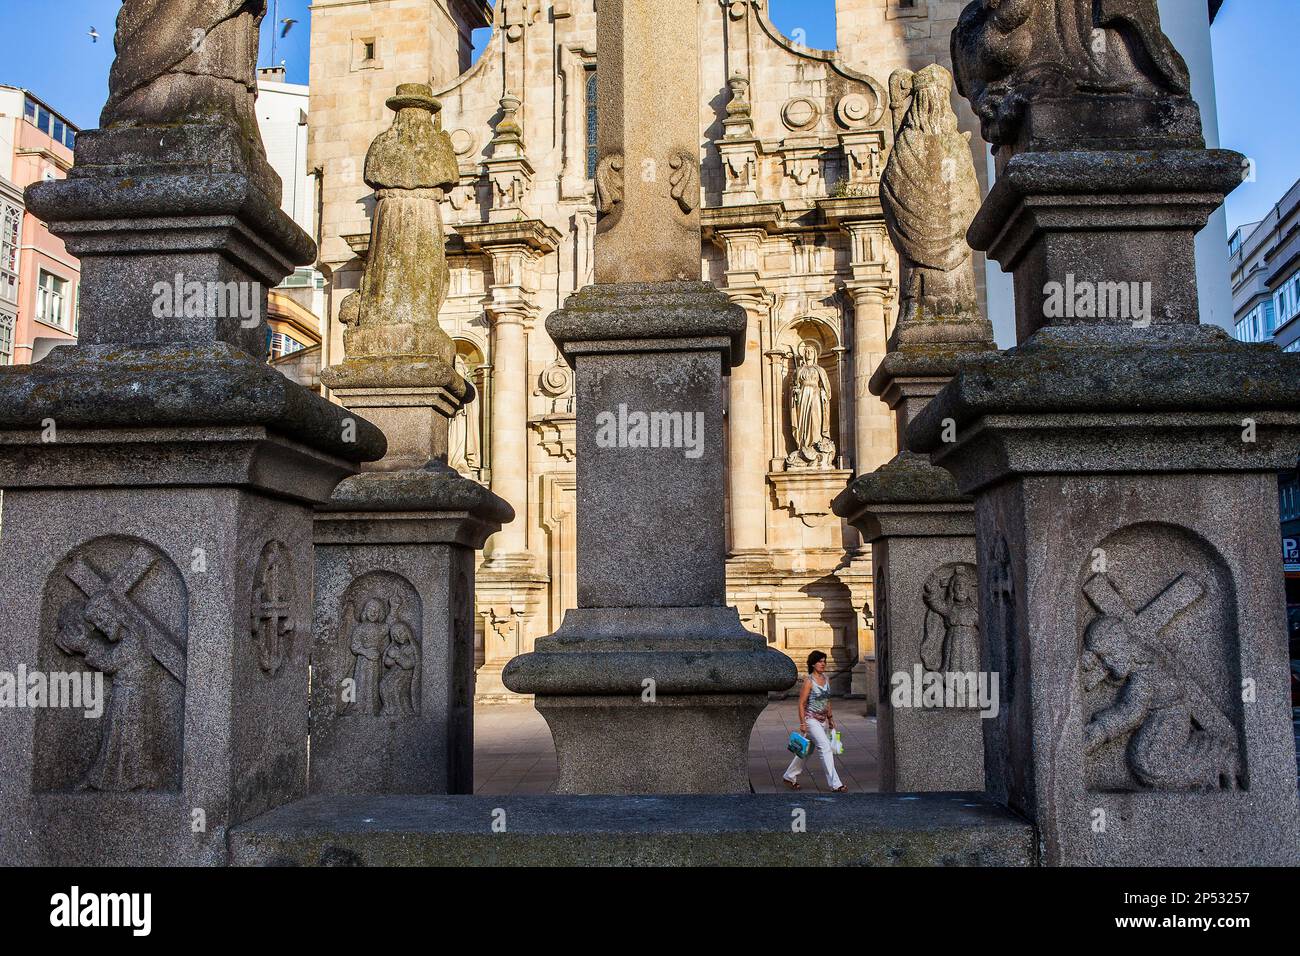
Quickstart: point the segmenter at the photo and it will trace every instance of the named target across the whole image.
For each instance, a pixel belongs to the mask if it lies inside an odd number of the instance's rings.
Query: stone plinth
[[[792,663],[742,626],[736,610],[725,606],[724,453],[722,410],[723,377],[742,354],[745,312],[705,282],[589,286],[547,321],[548,331],[576,372],[578,602],[556,634],[537,641],[534,652],[513,660],[502,675],[507,688],[533,694],[556,739],[560,793],[746,792],[748,736],[769,691],[787,689],[796,677]]]
[[[977,695],[985,669],[981,664],[973,503],[957,489],[951,475],[906,449],[887,464],[854,480],[833,503],[834,512],[859,530],[871,546],[879,702],[877,706],[882,790],[893,791],[967,790],[984,787],[983,716],[992,702]],[[987,321],[942,319],[898,324],[905,340],[884,359],[871,381],[872,392],[883,396],[896,415],[901,448],[906,427],[963,362],[993,349]],[[962,694],[930,696],[925,688],[946,680]],[[920,341],[932,328],[951,341],[937,343]]]
[[[975,496],[986,667],[999,675],[1001,711],[985,730],[988,792],[1037,822],[1048,864],[1131,865],[1296,864],[1298,824],[1282,584],[1276,565],[1277,471],[1293,463],[1300,440],[1300,357],[1235,342],[1220,330],[1196,325],[1197,305],[1190,259],[1194,233],[1236,180],[1239,158],[1215,152],[1160,154],[1022,154],[1011,159],[970,233],[978,248],[988,245],[1017,271],[1018,325],[1037,332],[1010,354],[975,359],[923,410],[908,430],[908,444],[954,474],[961,491]],[[1104,256],[1118,279],[1149,282],[1156,291],[1151,318],[1068,321],[1033,311],[1039,291],[1074,271],[1094,282],[1104,275]]]
[[[901,799],[879,793],[812,799],[798,795],[684,796],[661,797],[563,796],[312,797],[246,825],[231,837],[231,854],[234,865],[367,866],[645,866],[1034,866],[1037,854],[1031,826],[978,794],[919,795]],[[807,832],[792,832],[791,821],[797,809],[806,814]]]
[[[0,379],[0,487],[4,487],[4,546],[0,551],[0,652],[10,668],[101,677],[107,699],[97,720],[76,709],[3,709],[0,787],[0,861],[28,865],[214,864],[225,863],[228,828],[306,793],[308,646],[311,594],[311,504],[328,498],[336,481],[354,472],[357,458],[381,456],[384,438],[365,422],[354,421],[356,442],[343,441],[345,411],[322,401],[248,356],[221,344],[180,349],[87,346],[58,350],[41,364],[6,369]]]
[[[473,788],[472,704],[474,697],[473,597],[475,553],[489,536],[514,517],[511,507],[482,486],[436,461],[419,470],[371,472],[344,481],[315,520],[315,621],[313,654],[311,792],[316,793],[471,793]]]

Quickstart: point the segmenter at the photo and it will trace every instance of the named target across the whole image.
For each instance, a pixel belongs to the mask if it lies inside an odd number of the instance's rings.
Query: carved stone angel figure
[[[426,84],[403,84],[386,103],[396,114],[391,128],[380,134],[371,145],[365,162],[365,182],[373,188],[377,197],[367,264],[359,291],[347,297],[341,306],[340,319],[345,326],[345,352],[350,356],[418,356],[439,358],[450,366],[454,357],[454,343],[438,324],[438,314],[448,292],[449,276],[440,206],[445,192],[459,182],[459,171],[449,135],[434,124],[434,117],[442,108]]]
[[[383,667],[382,658],[393,622],[394,603],[372,597],[363,602],[359,615],[350,602],[345,611],[344,627],[346,631],[342,638],[355,658],[351,676],[355,698],[344,707],[344,712],[371,716],[378,711],[379,677]]]
[[[944,566],[931,575],[925,586],[923,598],[927,608],[921,652],[922,663],[930,671],[942,673],[976,673],[980,671],[978,580],[976,568],[967,562]]]
[[[266,12],[266,0],[124,0],[117,21],[115,47],[117,55],[109,75],[109,95],[100,120],[103,128],[127,122],[161,125],[191,121],[227,121],[233,117],[250,142],[260,143],[255,117],[256,69],[260,23]]]
[[[917,72],[895,71],[890,81],[896,140],[881,181],[880,198],[889,234],[900,256],[902,295],[899,322],[906,323],[927,318],[978,316],[973,267],[966,233],[980,205],[980,189],[969,144],[969,134],[960,133],[951,102],[952,76],[941,66],[933,64]]]
[[[818,362],[820,350],[815,342],[807,340],[800,344],[799,353],[800,362],[792,376],[790,402],[791,431],[796,448],[787,458],[787,468],[828,468],[832,465],[836,449],[830,433],[831,423],[831,390],[829,378]]]
[[[1143,787],[1159,789],[1234,789],[1237,785],[1238,753],[1232,721],[1191,681],[1186,680],[1164,650],[1134,635],[1117,616],[1099,615],[1087,628],[1082,666],[1084,690],[1089,693],[1104,680],[1121,686],[1113,704],[1094,713],[1084,728],[1084,752],[1092,754],[1108,742],[1128,735],[1127,766]]]
[[[1077,92],[1152,95],[1184,95],[1190,92],[1190,77],[1186,64],[1161,29],[1157,0],[974,0],[963,12],[952,35],[952,54],[959,91],[969,99],[982,121],[984,139],[996,145],[1013,141],[1027,98],[1039,91],[1066,94]]]

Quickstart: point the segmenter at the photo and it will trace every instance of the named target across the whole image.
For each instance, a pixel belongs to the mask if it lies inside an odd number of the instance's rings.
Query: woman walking
[[[835,728],[830,697],[829,678],[826,674],[827,655],[820,651],[812,651],[807,660],[808,675],[801,689],[799,701],[800,733],[812,740],[821,758],[829,785],[833,792],[847,792],[847,787],[841,783],[835,768],[833,752],[831,748],[830,734]],[[804,769],[805,759],[796,755],[783,776],[786,785],[793,790],[800,789],[797,778]]]

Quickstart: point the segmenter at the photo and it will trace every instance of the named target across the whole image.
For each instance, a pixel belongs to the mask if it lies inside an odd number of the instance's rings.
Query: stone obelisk
[[[1286,653],[1283,582],[1277,566],[1278,470],[1293,465],[1300,442],[1300,356],[1233,341],[1220,329],[1200,325],[1193,237],[1241,179],[1242,156],[1205,146],[1187,67],[1162,31],[1155,0],[1040,0],[1013,10],[982,0],[967,6],[952,37],[956,77],[997,151],[998,178],[968,232],[970,242],[1014,274],[1018,347],[969,361],[909,426],[908,444],[954,475],[961,491],[974,495],[985,666],[1000,675],[1000,710],[984,729],[988,791],[1036,823],[1048,865],[1294,865],[1297,861],[1298,807]]]
[[[747,630],[725,600],[723,379],[743,358],[744,312],[713,286],[701,281],[699,150],[697,0],[671,0],[653,5],[625,0],[599,0],[597,12],[601,70],[598,129],[596,284],[580,291],[547,320],[547,330],[576,372],[578,608],[568,612],[559,631],[507,666],[503,677],[510,690],[533,694],[556,739],[560,793],[691,793],[748,791],[747,740],[770,691],[787,689],[797,677],[792,663]]]

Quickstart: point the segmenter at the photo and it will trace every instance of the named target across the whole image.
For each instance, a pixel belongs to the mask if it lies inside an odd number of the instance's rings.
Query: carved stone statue
[[[115,44],[117,55],[109,75],[109,95],[100,120],[103,128],[127,122],[150,125],[233,120],[248,134],[247,138],[260,144],[255,117],[256,69],[260,23],[266,12],[266,0],[124,0],[117,21]]]
[[[396,114],[392,127],[378,136],[369,149],[365,165],[365,180],[377,193],[368,260],[359,291],[347,297],[341,306],[340,319],[345,326],[345,351],[349,357],[370,356],[396,357],[405,356],[436,357],[451,366],[455,345],[438,324],[438,314],[447,294],[449,277],[440,207],[444,192],[457,185],[459,173],[450,137],[433,123],[441,107],[426,84],[403,84],[386,103]]]
[[[964,10],[952,35],[952,52],[959,92],[970,100],[981,119],[984,139],[997,146],[1014,140],[1028,99],[1041,93],[1068,95],[1076,93],[1152,96],[1187,95],[1190,91],[1190,75],[1184,61],[1161,30],[1157,0],[975,0]]]
[[[450,424],[448,465],[462,472],[474,471],[481,467],[482,462],[480,438],[479,402],[475,400],[466,403],[457,411]],[[468,378],[468,369],[464,357],[458,354],[455,358],[455,371],[464,378]]]
[[[179,638],[163,629],[156,618],[133,601],[129,591],[151,571],[156,559],[143,548],[137,549],[113,575],[105,577],[82,559],[67,572],[87,597],[68,601],[59,610],[54,642],[64,653],[85,659],[86,665],[111,679],[98,750],[87,773],[76,788],[118,792],[159,789],[172,776],[173,768],[162,766],[155,758],[158,742],[150,738],[160,733],[161,705],[158,683],[168,681],[185,684],[185,652]]]
[[[829,378],[819,363],[820,351],[817,343],[806,339],[799,347],[799,363],[791,379],[790,410],[791,431],[796,449],[787,457],[786,464],[789,469],[832,468],[836,450],[835,442],[831,439],[831,388]]]
[[[1118,593],[1098,574],[1084,588],[1099,612],[1086,629],[1081,667],[1084,694],[1089,696],[1104,683],[1119,687],[1111,703],[1093,712],[1084,727],[1084,753],[1093,754],[1113,740],[1126,740],[1126,765],[1140,786],[1155,789],[1235,789],[1238,785],[1239,756],[1234,723],[1204,692],[1194,678],[1184,672],[1172,650],[1159,644],[1158,634],[1180,612],[1200,597],[1204,589],[1184,574],[1137,615],[1116,603]]]
[[[386,602],[373,596],[363,602],[359,615],[350,602],[345,610],[344,633],[343,639],[355,658],[352,675],[354,699],[343,709],[345,713],[375,715],[378,702],[379,676],[383,666],[381,661],[393,622],[396,602]]]
[[[915,73],[898,69],[889,79],[895,128],[895,143],[881,181],[880,197],[889,234],[900,256],[902,296],[899,324],[927,319],[978,316],[971,251],[965,235],[980,205],[980,189],[969,144],[969,133],[961,134],[951,103],[952,75],[935,63]]]
[[[932,574],[925,585],[923,599],[928,609],[924,624],[924,635],[920,650],[923,665],[930,671],[944,673],[978,673],[980,668],[978,578],[975,566],[968,563],[944,565]]]
[[[420,656],[419,647],[410,625],[400,620],[392,625],[389,634],[389,642],[383,653],[384,672],[379,686],[381,716],[411,716],[419,713],[419,696],[418,692]]]

